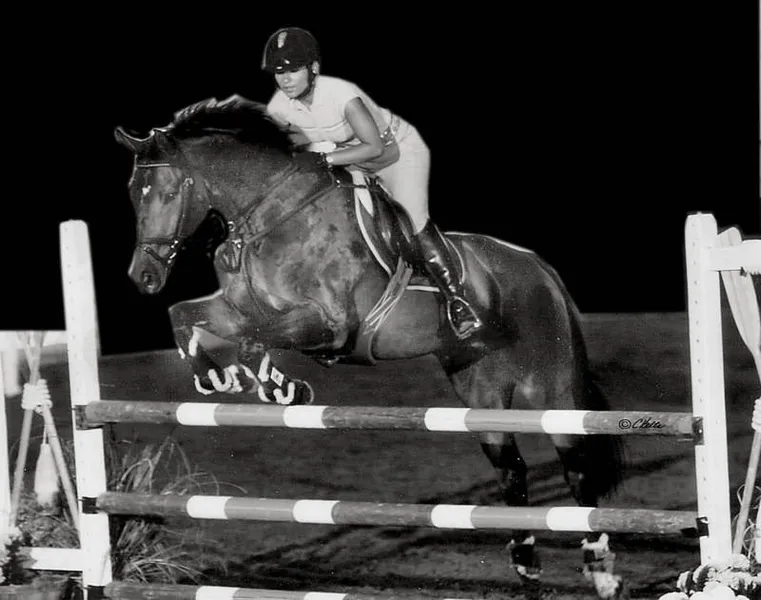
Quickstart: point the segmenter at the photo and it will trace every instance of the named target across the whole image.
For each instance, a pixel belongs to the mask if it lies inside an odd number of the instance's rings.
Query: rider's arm
[[[384,152],[384,145],[376,124],[370,112],[360,98],[356,97],[347,102],[344,110],[346,118],[356,137],[360,143],[328,154],[328,161],[335,165],[344,165],[364,162],[378,157]]]

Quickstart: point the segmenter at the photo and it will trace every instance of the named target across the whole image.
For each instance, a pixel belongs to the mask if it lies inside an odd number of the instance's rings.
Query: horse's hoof
[[[294,380],[297,387],[297,393],[292,404],[309,405],[313,403],[315,398],[314,391],[310,384],[303,380]]]
[[[592,572],[592,577],[598,597],[603,600],[627,600],[629,597],[628,588],[625,586],[621,576],[605,572]]]
[[[530,589],[538,588],[540,576],[542,571],[540,560],[532,542],[524,543],[517,543],[512,541],[508,544],[507,548],[510,552],[511,565],[515,571],[523,585]]]
[[[609,549],[609,536],[603,532],[597,541],[589,543],[587,539],[582,540],[582,547],[584,551],[584,562],[583,573],[585,577],[593,582],[599,598],[606,600],[623,600],[629,597],[628,590],[620,575],[614,575],[614,565],[616,554]]]
[[[195,390],[203,395],[207,396],[216,392],[214,390],[210,380],[206,377],[201,377],[197,375],[193,375]]]
[[[314,392],[311,386],[304,380],[293,379],[283,386],[279,386],[272,381],[268,381],[261,384],[257,390],[257,393],[261,401],[268,403],[272,403],[289,406],[313,404],[314,398]]]

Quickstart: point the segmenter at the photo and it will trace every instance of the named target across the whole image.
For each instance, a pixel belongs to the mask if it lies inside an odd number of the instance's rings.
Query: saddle
[[[336,187],[354,188],[354,204],[355,216],[363,237],[377,263],[386,273],[389,279],[385,290],[362,321],[354,338],[349,340],[343,349],[328,356],[316,354],[311,357],[327,366],[340,362],[353,364],[374,365],[376,361],[372,353],[373,339],[406,290],[414,290],[435,293],[439,288],[432,283],[427,273],[420,268],[414,236],[414,228],[405,210],[397,203],[375,175],[370,173],[344,169],[332,169]],[[462,280],[465,274],[464,261],[456,247],[447,240],[450,249],[457,258],[457,276]]]

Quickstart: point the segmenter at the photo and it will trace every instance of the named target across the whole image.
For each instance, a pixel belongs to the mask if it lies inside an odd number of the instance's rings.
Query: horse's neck
[[[261,235],[282,223],[322,194],[332,182],[328,173],[315,172],[300,167],[297,161],[288,160],[268,169],[259,171],[256,185],[245,189],[227,189],[227,193],[217,196],[218,208],[229,222],[237,227],[247,230],[250,235],[255,237]]]
[[[275,163],[265,168],[257,164],[254,169],[244,164],[239,165],[223,174],[213,171],[206,176],[208,197],[210,206],[224,216],[226,220],[231,221],[238,219],[265,197],[273,179],[274,179],[289,166],[289,162],[283,160],[282,163]],[[250,173],[257,173],[256,178],[246,174],[250,168]]]

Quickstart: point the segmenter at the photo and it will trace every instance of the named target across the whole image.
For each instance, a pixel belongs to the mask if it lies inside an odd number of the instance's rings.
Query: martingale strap
[[[272,231],[287,221],[296,214],[317,200],[328,194],[335,186],[335,182],[331,179],[329,185],[319,185],[316,191],[309,195],[304,197],[296,206],[282,215],[270,225],[263,230],[254,232],[254,235],[248,241],[248,243],[254,243],[267,235]]]
[[[333,174],[326,171],[324,176],[317,182],[311,193],[306,195],[289,210],[285,212],[263,229],[256,229],[251,226],[251,218],[261,206],[259,202],[252,202],[253,206],[245,209],[228,222],[231,237],[227,240],[227,249],[220,257],[226,270],[232,273],[239,271],[243,249],[247,245],[256,243],[293,217],[297,213],[326,195],[332,190],[339,186]],[[266,199],[281,188],[295,177],[303,172],[297,163],[287,169],[260,195],[258,199]]]
[[[335,188],[335,179],[327,172],[328,177],[322,177],[315,186],[316,190],[305,196],[291,209],[285,212],[264,229],[258,230],[244,227],[250,224],[251,218],[261,205],[255,202],[252,207],[245,210],[230,221],[234,229],[238,231],[244,230],[249,234],[246,240],[246,244],[256,242],[265,237],[272,231],[287,221],[296,214]],[[264,200],[282,187],[295,176],[303,173],[297,164],[286,170],[261,196]]]

